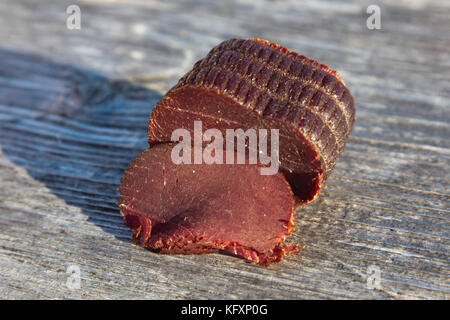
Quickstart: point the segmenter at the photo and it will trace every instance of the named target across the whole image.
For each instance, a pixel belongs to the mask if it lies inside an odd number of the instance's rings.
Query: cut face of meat
[[[225,137],[227,129],[241,129],[245,131],[251,128],[258,132],[261,129],[279,129],[279,152],[283,157],[280,168],[288,179],[294,192],[302,199],[312,199],[317,192],[323,165],[316,149],[312,143],[306,140],[304,136],[290,124],[271,118],[262,118],[257,113],[249,111],[243,112],[241,105],[230,98],[202,88],[182,88],[173,92],[169,97],[159,102],[152,114],[149,132],[150,145],[161,141],[170,141],[172,132],[180,127],[189,131],[192,137],[194,133],[194,121],[201,121],[204,129],[212,128],[220,130]],[[267,145],[271,146],[269,138]]]
[[[295,224],[294,199],[289,185],[282,174],[268,175],[260,175],[261,164],[249,164],[248,158],[245,164],[175,164],[172,159],[173,144],[158,144],[146,150],[130,163],[121,181],[119,206],[126,225],[134,230],[133,240],[148,248],[164,253],[202,253],[223,250],[263,265],[279,261],[289,252],[298,251],[299,247],[295,245],[282,245],[285,238],[290,235]]]

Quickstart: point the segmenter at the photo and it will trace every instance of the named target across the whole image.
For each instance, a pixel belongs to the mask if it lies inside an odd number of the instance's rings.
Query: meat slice
[[[179,128],[185,128],[193,134],[194,120],[202,121],[204,130],[212,128],[221,130],[225,136],[225,129],[279,129],[280,137],[280,168],[291,186],[298,203],[306,203],[316,198],[326,179],[330,174],[352,128],[355,120],[355,110],[353,98],[336,71],[316,61],[291,51],[279,45],[258,39],[231,39],[220,44],[211,50],[207,56],[195,64],[192,70],[179,80],[178,84],[172,88],[154,108],[150,117],[148,127],[149,145],[170,141],[172,132]]]
[[[286,237],[290,235],[295,224],[294,205],[294,198],[289,185],[282,174],[268,175],[260,175],[261,165],[250,163],[248,156],[244,164],[175,164],[171,157],[175,144],[169,143],[155,145],[141,153],[128,166],[121,180],[119,205],[125,224],[134,230],[132,239],[146,247],[164,253],[203,253],[223,250],[260,264],[265,265],[279,261],[288,253],[299,251],[298,245],[283,244]]]

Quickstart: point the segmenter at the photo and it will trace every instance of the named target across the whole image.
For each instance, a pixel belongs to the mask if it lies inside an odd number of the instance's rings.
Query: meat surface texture
[[[202,59],[168,92],[152,111],[148,126],[149,141],[150,145],[160,142],[170,141],[172,132],[178,128],[185,128],[192,132],[194,119],[202,121],[204,129],[215,128],[221,130],[240,128],[246,130],[250,128],[259,129],[279,129],[281,169],[291,186],[298,203],[306,203],[316,198],[326,179],[330,174],[352,128],[355,120],[355,110],[353,98],[336,71],[316,61],[291,51],[279,45],[258,39],[233,39],[223,42],[214,48]]]
[[[315,200],[343,150],[355,120],[355,110],[353,98],[337,72],[314,60],[267,41],[256,39],[231,39],[216,46],[202,59],[160,100],[152,111],[148,124],[148,140],[150,147],[130,163],[121,181],[119,206],[125,222],[133,231],[132,240],[160,253],[201,253],[226,251],[262,265],[280,261],[288,252],[299,252],[300,246],[283,243],[293,230],[295,223],[295,206]],[[201,123],[201,134],[210,129],[226,138],[228,130],[244,132],[278,131],[278,149],[271,145],[272,135],[266,145],[268,155],[276,151],[276,173],[272,175],[261,174],[261,168],[267,169],[268,165],[258,157],[266,151],[248,152],[244,164],[175,163],[171,152],[189,136],[196,137],[197,123]],[[231,152],[230,157],[237,157],[238,146],[220,148],[223,153]],[[185,133],[182,141],[172,141],[173,132],[181,129]],[[202,140],[198,146],[204,151],[206,141]],[[246,142],[249,149],[253,149],[249,138]]]
[[[263,265],[279,261],[289,252],[299,250],[297,245],[282,244],[286,237],[290,235],[295,224],[294,199],[289,185],[282,174],[270,175],[260,175],[260,165],[250,163],[230,165],[213,164],[209,165],[183,164],[175,165],[171,158],[172,144],[158,144],[146,150],[130,163],[121,181],[119,206],[125,222],[134,231],[132,239],[146,247],[164,253],[203,253],[223,250]]]

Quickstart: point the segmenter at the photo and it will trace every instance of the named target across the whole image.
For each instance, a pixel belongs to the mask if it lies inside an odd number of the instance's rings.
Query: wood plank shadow
[[[89,220],[117,238],[128,241],[131,234],[124,224],[117,205],[118,194],[117,190],[123,172],[130,160],[147,147],[147,120],[152,108],[161,97],[159,93],[124,80],[111,79],[94,70],[68,64],[32,54],[0,49],[0,149],[5,157],[18,166],[24,168],[33,179],[44,184],[51,192],[70,206],[79,207]],[[23,202],[28,202],[38,195],[27,194],[24,182],[23,193]],[[8,190],[7,181],[2,181],[3,189]],[[52,209],[50,202],[48,208],[42,208],[42,213]],[[40,226],[35,226],[38,232]]]

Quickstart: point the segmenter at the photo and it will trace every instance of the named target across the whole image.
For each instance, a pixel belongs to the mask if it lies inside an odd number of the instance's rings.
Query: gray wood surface
[[[450,1],[438,1],[229,1],[31,1],[1,0],[0,5],[0,299],[46,298],[117,299],[240,298],[288,299],[309,298],[330,299],[448,299],[450,295],[449,235],[450,94]],[[214,45],[227,38],[255,36],[272,40],[338,69],[354,95],[357,108],[357,120],[344,152],[319,199],[297,209],[298,223],[289,241],[307,245],[304,251],[266,269],[227,255],[171,256],[152,253],[129,242],[130,232],[124,225],[116,205],[119,180],[129,161],[146,147],[146,123],[152,108],[168,88]],[[377,3],[381,9],[382,30],[368,30],[366,26],[366,7]],[[66,7],[77,3],[81,9],[82,30],[66,29]],[[81,271],[81,289],[69,289],[67,267],[76,264]],[[372,289],[370,274],[379,267],[380,285]]]

